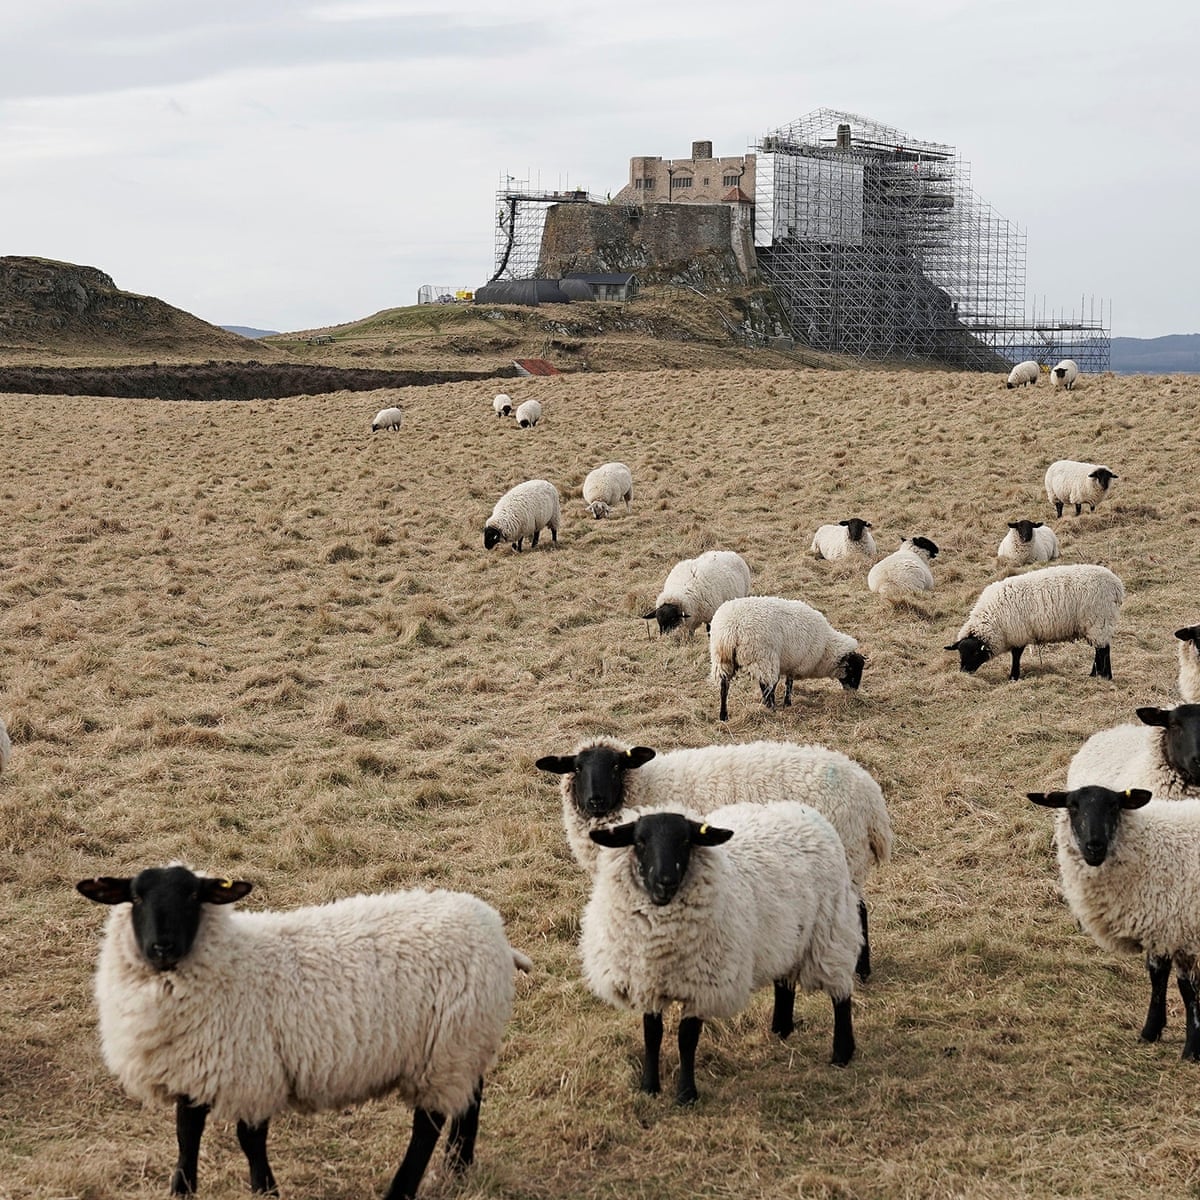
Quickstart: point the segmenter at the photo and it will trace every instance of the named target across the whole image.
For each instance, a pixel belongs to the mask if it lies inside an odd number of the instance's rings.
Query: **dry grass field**
[[[1091,378],[1071,394],[1004,389],[1001,377],[940,372],[674,371],[507,381],[503,391],[544,400],[545,420],[529,433],[492,415],[492,389],[468,385],[233,404],[0,396],[0,709],[15,743],[0,789],[0,1196],[5,1200],[108,1200],[165,1196],[174,1155],[173,1112],[128,1102],[100,1061],[89,986],[104,911],[75,894],[76,879],[178,859],[256,884],[244,906],[287,907],[387,888],[436,885],[472,890],[497,906],[537,970],[521,984],[504,1053],[487,1083],[476,1165],[461,1183],[432,1170],[425,1196],[530,1198],[1180,1196],[1200,1189],[1198,1067],[1180,1062],[1182,1010],[1174,991],[1163,1043],[1138,1043],[1148,989],[1141,961],[1104,954],[1077,930],[1057,891],[1051,817],[1024,794],[1064,783],[1066,763],[1087,734],[1175,696],[1175,627],[1200,620],[1195,429],[1200,377]],[[697,1061],[698,1107],[673,1107],[674,1020],[668,1019],[662,1099],[638,1095],[641,1021],[597,1003],[581,984],[575,946],[585,886],[562,837],[557,781],[532,765],[598,731],[661,748],[773,737],[827,743],[856,757],[882,782],[896,828],[896,856],[868,886],[875,974],[854,999],[859,1055],[842,1071],[828,1065],[832,1015],[823,995],[798,1001],[798,1029],[786,1044],[770,1037],[767,992],[737,1019],[705,1026]],[[1059,456],[1104,461],[1122,476],[1109,503],[1056,523],[1065,561],[1109,564],[1128,587],[1110,683],[1090,678],[1091,649],[1072,644],[1027,652],[1018,684],[999,661],[968,677],[944,649],[996,566],[993,555],[1010,518],[1054,518],[1040,481]],[[709,548],[738,549],[753,567],[756,591],[806,599],[861,642],[869,660],[860,693],[844,694],[833,682],[797,683],[795,707],[766,712],[750,679],[734,681],[728,726],[719,724],[704,639],[658,638],[641,619],[673,563]],[[387,1098],[346,1112],[279,1118],[272,1126],[273,1163],[284,1197],[344,1200],[382,1194],[408,1138],[409,1112]],[[837,570],[807,553],[815,526],[857,514],[871,520],[882,552],[919,533],[943,546],[929,599],[894,610],[865,589],[865,571]],[[481,527],[501,492],[532,476],[553,480],[565,499],[558,549],[483,551]],[[201,1151],[200,1194],[218,1200],[248,1194],[233,1129],[212,1123]],[[578,497],[587,470],[616,457],[633,467],[633,510],[593,523]],[[392,402],[406,411],[400,434],[369,436],[370,416]]]

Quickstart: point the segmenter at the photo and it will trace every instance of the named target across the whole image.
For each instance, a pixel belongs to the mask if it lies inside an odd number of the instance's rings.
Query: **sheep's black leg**
[[[1082,509],[1082,504],[1075,504],[1075,515],[1080,517]]]
[[[465,1111],[452,1119],[449,1130],[446,1152],[446,1160],[451,1171],[460,1172],[470,1166],[473,1161],[475,1141],[477,1136],[483,1085],[483,1081],[481,1077],[476,1085],[472,1101]]]
[[[793,684],[793,677],[789,675],[786,679],[784,702],[785,707],[791,706],[792,702]]]
[[[776,979],[774,983],[774,1005],[771,1026],[771,1032],[777,1035],[782,1040],[787,1038],[794,1030],[794,1013],[795,987],[783,979]]]
[[[1063,513],[1063,508],[1064,506],[1062,501],[1056,499],[1055,503],[1056,511],[1057,518],[1061,518]]]
[[[760,683],[760,690],[763,704],[769,709],[773,710],[776,706],[775,696],[778,682],[777,678],[775,682],[769,689],[765,684]]]
[[[1147,956],[1146,962],[1150,981],[1150,1000],[1146,1020],[1140,1035],[1141,1041],[1152,1042],[1158,1041],[1167,1022],[1166,1002],[1171,965],[1171,959],[1165,957]]]
[[[847,997],[841,1000],[833,1000],[834,1025],[832,1065],[845,1066],[853,1056],[856,1046],[852,1027],[851,998]]]
[[[640,1091],[650,1094],[657,1094],[661,1091],[660,1078],[660,1055],[663,1032],[663,1018],[661,1013],[648,1013],[643,1014],[644,1060]]]
[[[676,1098],[676,1103],[681,1106],[694,1104],[698,1098],[694,1077],[695,1055],[703,1023],[701,1018],[688,1017],[681,1020],[678,1032],[678,1039],[680,1066]]]
[[[538,543],[540,535],[540,530],[536,530],[532,535],[531,542],[531,549],[536,547]]]
[[[1096,646],[1094,660],[1091,675],[1111,680],[1112,676],[1111,669],[1111,646]]]
[[[557,527],[550,527],[552,539],[552,544],[557,545]]]
[[[177,1164],[171,1180],[170,1191],[171,1195],[188,1195],[196,1193],[199,1148],[209,1109],[208,1105],[193,1105],[188,1097],[178,1097],[176,1111],[176,1131],[178,1150]]]
[[[248,1160],[250,1175],[250,1186],[252,1192],[278,1195],[278,1188],[267,1159],[266,1148],[269,1122],[265,1120],[256,1126],[251,1126],[241,1120],[237,1124],[237,1135],[239,1143]]]
[[[1181,971],[1177,977],[1177,984],[1184,1003],[1186,1016],[1186,1031],[1182,1059],[1192,1061],[1200,1061],[1200,1011],[1197,1007],[1197,992],[1190,975]]]
[[[1015,681],[1020,679],[1020,662],[1025,646],[1011,648],[1011,662],[1010,679]]]
[[[865,902],[860,898],[858,902],[858,907],[862,937],[862,944],[856,965],[856,973],[860,980],[866,981],[871,972],[870,951],[868,932],[868,917]]]
[[[385,1200],[413,1200],[445,1121],[445,1115],[435,1111],[418,1108],[414,1110],[412,1135],[403,1160],[385,1196]]]
[[[727,698],[729,683],[729,678],[722,676],[720,684],[720,702],[719,719],[722,721],[728,721],[727,706]]]

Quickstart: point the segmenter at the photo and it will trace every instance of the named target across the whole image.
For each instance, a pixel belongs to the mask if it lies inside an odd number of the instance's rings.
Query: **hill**
[[[250,339],[256,339],[278,334],[281,331],[275,330],[266,330],[238,325],[222,324],[220,328]]]
[[[1148,339],[1113,337],[1111,343],[1110,369],[1119,374],[1142,373],[1168,374],[1173,373],[1200,373],[1200,334],[1178,334]]]

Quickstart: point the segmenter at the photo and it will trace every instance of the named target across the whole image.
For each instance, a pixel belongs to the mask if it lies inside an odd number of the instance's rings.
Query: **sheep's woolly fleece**
[[[1118,477],[1100,464],[1067,460],[1060,460],[1051,464],[1045,475],[1045,486],[1047,497],[1052,504],[1088,505],[1093,508],[1111,495],[1112,481]],[[1106,484],[1092,477],[1092,473],[1098,470],[1108,471],[1111,477]]]
[[[618,502],[624,500],[627,509],[632,498],[632,474],[629,467],[621,462],[609,462],[591,471],[585,479],[582,490],[583,501],[597,519],[605,517]]]
[[[810,548],[811,552],[824,559],[833,561],[860,558],[869,562],[876,556],[877,547],[869,528],[863,528],[860,538],[856,540],[851,537],[851,531],[844,523],[822,525],[817,529]]]
[[[1164,728],[1130,723],[1097,732],[1087,739],[1073,757],[1068,767],[1067,786],[1071,790],[1090,785],[1098,785],[1118,791],[1134,788],[1143,788],[1150,791],[1156,799],[1200,798],[1200,787],[1190,786],[1168,762],[1165,745],[1167,732]]]
[[[1026,541],[1022,540],[1019,528],[1011,528],[999,545],[997,551],[997,558],[1012,565],[1025,565],[1036,562],[1053,561],[1059,557],[1059,548],[1057,536],[1050,527],[1039,524],[1030,528],[1030,539]]]
[[[710,624],[718,608],[728,600],[749,595],[751,585],[751,571],[742,557],[734,551],[714,550],[703,553],[696,558],[681,561],[670,571],[655,603],[655,609],[671,602],[678,605],[685,615],[684,627],[690,635],[701,624]]]
[[[557,489],[550,482],[543,480],[529,480],[513,487],[498,500],[486,524],[500,532],[505,542],[514,543],[532,536],[547,527],[556,532],[560,522],[560,503]]]
[[[887,599],[895,599],[918,592],[934,590],[934,579],[930,566],[930,557],[927,551],[913,543],[913,539],[905,538],[898,549],[875,564],[868,574],[867,584],[869,589]]]

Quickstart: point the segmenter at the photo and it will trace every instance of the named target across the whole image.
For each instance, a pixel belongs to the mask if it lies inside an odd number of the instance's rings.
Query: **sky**
[[[689,157],[693,140],[711,140],[716,156],[744,154],[765,134],[822,107],[856,112],[919,139],[953,145],[968,164],[976,195],[1027,234],[1026,312],[1102,318],[1116,337],[1200,332],[1200,68],[1200,7],[1192,0],[846,0],[826,5],[783,0],[440,0],[204,0],[9,0],[0,47],[0,255],[31,255],[98,267],[126,291],[156,296],[209,322],[293,331],[346,322],[416,301],[420,285],[476,288],[495,270],[495,191],[509,176],[546,189],[583,188],[600,197],[626,184],[631,156]]]

